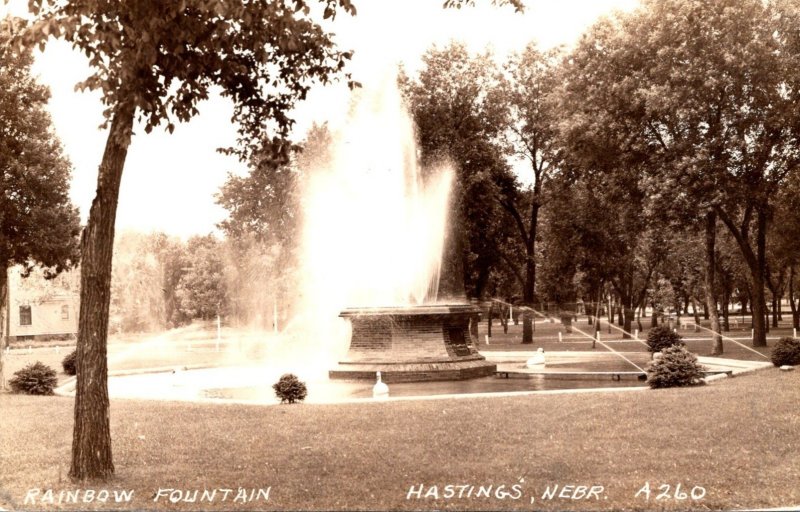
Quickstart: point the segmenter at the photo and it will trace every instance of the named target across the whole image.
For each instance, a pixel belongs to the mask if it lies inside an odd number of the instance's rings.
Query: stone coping
[[[419,305],[388,307],[346,308],[340,313],[339,317],[378,316],[407,316],[430,315],[439,315],[459,313],[476,314],[482,312],[479,307],[468,304],[429,304],[425,305]]]

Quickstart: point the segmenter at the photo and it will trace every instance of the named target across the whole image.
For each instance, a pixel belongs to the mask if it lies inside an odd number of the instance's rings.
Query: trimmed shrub
[[[652,328],[648,333],[647,340],[648,350],[652,353],[659,352],[666,348],[674,346],[674,345],[683,346],[682,337],[667,326],[661,325]]]
[[[652,389],[659,388],[678,387],[704,384],[703,377],[704,367],[697,362],[697,357],[680,345],[673,345],[662,350],[662,356],[651,363],[647,368],[647,383]]]
[[[290,373],[282,375],[278,382],[273,385],[273,388],[277,397],[281,399],[281,403],[287,403],[291,404],[297,402],[302,401],[306,398],[307,392],[306,385],[293,374]]]
[[[771,356],[771,360],[776,367],[787,365],[800,365],[800,339],[797,339],[789,337],[783,337],[778,341],[773,349]]]
[[[77,350],[74,350],[64,357],[61,363],[65,374],[72,376],[76,375],[76,364]]]
[[[39,361],[33,363],[14,373],[14,377],[8,381],[14,392],[35,395],[52,395],[57,382],[56,371],[48,366]]]

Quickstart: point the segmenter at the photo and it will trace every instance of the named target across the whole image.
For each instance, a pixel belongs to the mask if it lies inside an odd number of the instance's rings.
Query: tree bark
[[[788,285],[789,300],[792,317],[792,321],[793,329],[797,329],[800,328],[800,312],[796,302],[795,301],[794,285],[795,271],[795,267],[793,264],[790,268],[789,280]]]
[[[699,311],[696,299],[695,298],[693,294],[691,297],[691,301],[693,313],[694,322],[696,326],[702,325],[701,324],[699,315]]]
[[[651,316],[651,320],[650,327],[653,328],[657,326],[658,324],[658,316],[656,312],[656,308],[655,303],[651,303],[651,310],[652,308]]]
[[[722,319],[721,324],[724,332],[730,332],[729,311],[731,296],[731,287],[729,282],[724,273],[720,273],[720,278],[722,282],[722,299],[721,303],[722,309]]]
[[[750,300],[752,313],[753,347],[765,347],[768,324],[766,320],[767,310],[764,289],[765,285],[767,212],[764,205],[751,205],[746,208],[741,228],[737,227],[730,216],[721,208],[715,208],[718,214],[736,240],[740,248],[743,258],[747,265],[750,275]],[[749,229],[753,212],[756,216],[756,247],[754,252],[751,245]]]
[[[111,442],[107,372],[107,344],[112,258],[116,213],[122,174],[130,141],[134,112],[133,105],[120,105],[114,115],[98,174],[97,191],[81,241],[81,294],[77,348],[77,374],[71,468],[69,474],[75,480],[106,480],[114,474]]]
[[[8,275],[8,263],[0,264],[0,390],[6,390],[7,388],[4,370],[5,360],[5,351],[8,341],[8,332],[7,328],[9,324],[10,311],[9,302]]]
[[[535,188],[533,202],[531,209],[529,231],[526,244],[525,287],[523,293],[523,301],[528,307],[533,307],[535,298],[536,265],[535,258],[535,245],[538,221],[538,214],[540,206],[538,196],[539,192]],[[533,318],[527,310],[523,316],[523,335],[522,344],[533,344]]]
[[[490,339],[492,336],[492,325],[493,313],[494,303],[495,302],[491,301],[489,307],[487,317],[487,335]]]
[[[705,286],[705,304],[711,321],[712,339],[712,356],[718,356],[723,354],[723,346],[722,337],[720,333],[720,326],[715,289],[716,265],[715,245],[716,233],[716,213],[712,210],[706,213],[705,224],[705,239],[706,259]]]
[[[641,319],[643,313],[644,305],[640,304],[637,309],[636,315],[637,329],[640,334],[643,330]]]
[[[774,293],[772,296],[772,328],[778,328],[779,324],[779,307],[780,307],[778,298]]]

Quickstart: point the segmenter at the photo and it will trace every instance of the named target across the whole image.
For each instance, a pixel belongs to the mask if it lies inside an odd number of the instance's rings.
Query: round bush
[[[66,355],[63,359],[61,363],[65,374],[72,376],[76,375],[77,371],[76,368],[76,364],[77,350],[73,350],[73,351]]]
[[[667,326],[660,325],[655,327],[654,327],[648,332],[647,339],[648,350],[652,353],[659,352],[666,348],[671,347],[676,345],[683,346],[682,337]]]
[[[662,388],[698,385],[704,384],[703,377],[704,367],[697,362],[697,357],[680,345],[673,345],[662,350],[662,356],[651,363],[647,369],[647,383],[652,388]]]
[[[789,337],[783,337],[778,341],[773,350],[771,355],[771,359],[774,365],[778,367],[785,365],[800,365],[800,339],[797,339]]]
[[[293,374],[284,374],[273,386],[276,396],[281,399],[281,403],[287,403],[291,404],[297,402],[302,401],[306,398],[307,392],[306,385]]]
[[[14,373],[14,377],[8,381],[14,392],[35,395],[52,395],[57,382],[56,371],[43,363],[37,361]]]

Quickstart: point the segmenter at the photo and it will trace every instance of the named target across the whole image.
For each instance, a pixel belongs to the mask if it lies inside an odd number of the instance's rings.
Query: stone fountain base
[[[352,327],[351,342],[347,357],[328,373],[331,379],[375,379],[376,372],[380,371],[384,382],[402,382],[448,380],[460,380],[493,375],[496,370],[496,364],[487,362],[477,351],[476,342],[470,331],[470,323],[478,320],[480,309],[470,305],[425,305],[405,307],[347,309],[339,315],[349,320]]]

